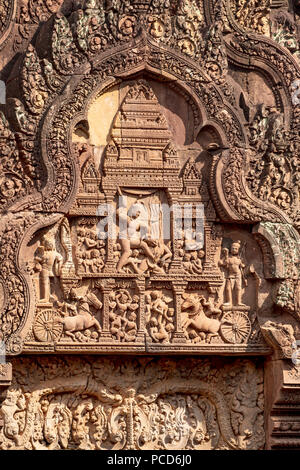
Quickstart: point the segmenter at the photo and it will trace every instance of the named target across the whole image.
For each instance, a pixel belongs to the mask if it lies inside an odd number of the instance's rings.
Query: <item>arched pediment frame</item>
[[[275,205],[260,201],[250,190],[245,178],[248,165],[247,151],[249,140],[242,113],[226,95],[226,75],[215,80],[204,63],[178,50],[153,40],[148,33],[144,32],[128,42],[122,42],[97,54],[83,55],[74,49],[74,44],[66,51],[55,50],[53,65],[45,61],[43,69],[37,51],[30,45],[26,54],[20,63],[21,95],[17,97],[9,96],[7,114],[18,137],[18,148],[22,150],[22,161],[38,160],[37,180],[42,174],[40,182],[31,186],[26,195],[19,198],[10,198],[5,208],[13,212],[33,210],[37,212],[67,214],[75,200],[79,185],[79,165],[72,154],[71,133],[75,125],[86,118],[89,105],[95,96],[104,93],[121,80],[127,80],[142,73],[159,81],[172,83],[187,95],[199,117],[197,127],[193,130],[196,136],[203,128],[212,127],[219,136],[217,148],[207,149],[211,156],[210,194],[221,221],[253,224],[266,219],[276,224],[293,222],[286,213]],[[255,37],[251,43],[257,56],[250,65],[257,70],[262,69],[275,83],[280,74],[276,75],[275,64],[269,66],[265,50],[256,47]],[[283,107],[289,102],[288,91],[297,70],[295,62],[288,57],[291,72],[281,89],[277,87],[278,105]],[[32,318],[32,308],[24,297],[23,315],[12,337],[17,338],[19,333],[25,334],[28,330],[28,323],[25,329],[24,324]],[[246,53],[242,50],[245,45],[234,47],[232,42],[227,46],[228,56],[243,66]],[[34,96],[28,85],[33,75],[38,77]],[[285,126],[293,128],[295,121],[292,109]],[[18,266],[19,252],[16,248],[13,255],[17,270],[23,271],[24,267]],[[72,63],[66,66],[62,59],[69,54],[74,59]],[[279,60],[281,49],[273,44],[275,57]],[[35,165],[28,165],[31,178],[35,175]],[[25,290],[29,288],[24,275],[21,281]],[[38,221],[33,230],[43,228]],[[23,249],[26,243],[23,238],[19,245]],[[74,67],[75,57],[82,62]],[[265,47],[268,41],[261,39]],[[57,21],[63,21],[60,16]]]
[[[128,79],[142,72],[162,81],[173,82],[187,95],[197,110],[199,121],[198,127],[193,131],[196,135],[204,127],[209,125],[214,128],[220,137],[221,147],[226,147],[234,144],[240,146],[246,145],[247,139],[246,133],[240,124],[241,117],[228,101],[224,97],[222,91],[205,77],[202,70],[198,65],[189,63],[183,56],[174,52],[164,52],[160,49],[155,48],[148,42],[147,47],[147,55],[144,57],[145,41],[142,40],[133,53],[130,47],[126,50],[117,51],[108,58],[104,56],[94,62],[94,74],[82,78],[81,84],[78,76],[74,76],[68,84],[68,91],[71,95],[70,104],[60,98],[54,102],[45,118],[40,142],[46,143],[42,146],[42,155],[51,175],[55,178],[55,165],[51,164],[57,156],[56,148],[65,153],[70,147],[70,134],[75,124],[85,118],[90,103],[96,95],[103,93],[118,82],[119,78],[112,78],[111,63],[121,80]],[[48,177],[48,181],[43,191],[44,195],[44,208],[47,209],[47,196],[53,199],[54,195],[52,191],[53,184]],[[71,205],[69,201],[74,200],[76,191],[75,185],[71,195],[67,196],[63,204],[56,203],[56,209],[64,211]],[[58,137],[55,129],[60,129],[62,125],[64,130],[64,135]],[[75,168],[65,171],[70,172],[71,181],[74,181]],[[227,117],[229,121],[225,129],[222,117]],[[189,74],[194,74],[195,79],[189,79]],[[218,119],[218,112],[224,113]],[[59,185],[55,185],[58,191]],[[154,62],[158,56],[159,60]],[[175,64],[177,73],[175,74]]]

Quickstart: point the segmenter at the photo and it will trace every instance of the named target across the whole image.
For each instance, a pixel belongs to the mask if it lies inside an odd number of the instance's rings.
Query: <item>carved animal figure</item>
[[[184,300],[181,306],[182,316],[182,325],[185,330],[191,328],[196,330],[202,332],[208,333],[207,340],[208,340],[212,337],[217,335],[219,331],[221,323],[219,320],[209,318],[205,315],[202,302],[206,299],[195,294],[183,294],[182,296]]]
[[[98,332],[101,332],[101,327],[97,319],[93,317],[90,312],[89,307],[90,303],[99,309],[102,308],[102,304],[95,295],[91,293],[84,299],[78,295],[72,288],[70,294],[72,300],[76,300],[77,305],[75,309],[77,312],[77,314],[73,316],[65,316],[58,319],[63,325],[66,335],[70,336],[75,339],[74,332],[81,331],[85,330],[94,326]]]

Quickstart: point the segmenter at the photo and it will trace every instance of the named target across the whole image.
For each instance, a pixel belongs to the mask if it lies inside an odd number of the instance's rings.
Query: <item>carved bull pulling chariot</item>
[[[185,330],[191,329],[194,330],[201,335],[202,332],[206,336],[208,342],[211,338],[220,334],[223,340],[228,343],[239,344],[247,342],[249,338],[252,328],[250,320],[246,312],[241,311],[242,305],[238,311],[238,307],[231,307],[231,311],[225,311],[222,315],[222,310],[211,308],[209,302],[206,302],[205,298],[196,294],[183,294],[183,302],[181,306],[182,312],[182,325]],[[220,320],[215,318],[209,318],[205,313],[203,307],[207,307],[207,313],[214,314],[222,317]]]

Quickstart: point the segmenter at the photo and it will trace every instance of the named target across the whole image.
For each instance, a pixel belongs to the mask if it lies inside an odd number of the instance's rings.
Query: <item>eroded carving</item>
[[[1,449],[100,449],[167,449],[260,449],[264,444],[263,417],[263,384],[261,367],[248,360],[225,361],[221,369],[205,360],[192,359],[185,361],[143,359],[122,361],[94,358],[91,362],[69,357],[63,364],[58,358],[52,363],[44,359],[39,359],[40,370],[26,358],[13,363],[15,374],[14,382],[5,394],[1,409],[3,421],[0,431]],[[139,374],[140,380],[136,383],[134,371]],[[228,371],[232,372],[228,380]]]
[[[269,36],[270,32],[270,10],[271,0],[265,0],[261,1],[257,0],[252,0],[248,2],[241,0],[237,2],[230,0],[229,3],[235,18],[242,27],[246,29],[254,30],[255,32]],[[251,20],[249,19],[251,14]]]

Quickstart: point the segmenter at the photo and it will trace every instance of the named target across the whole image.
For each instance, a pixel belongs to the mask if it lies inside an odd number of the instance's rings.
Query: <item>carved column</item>
[[[215,272],[216,270],[213,257],[215,252],[215,243],[213,242],[212,235],[212,224],[210,223],[206,223],[204,229],[204,242],[206,257],[205,255],[205,260],[203,264],[204,272]]]
[[[63,265],[62,268],[61,272],[62,278],[70,277],[74,278],[75,274],[75,268],[73,260],[72,251],[72,242],[71,238],[69,222],[67,218],[65,217],[62,222],[60,226],[61,236],[61,241],[65,250],[66,256],[66,260]]]
[[[299,414],[300,392],[300,366],[293,363],[292,359],[276,359],[272,357],[265,362],[265,378],[264,382],[265,390],[265,396],[266,434],[266,447],[268,450],[285,449],[299,449],[300,445],[300,418]]]
[[[107,342],[107,341],[112,339],[112,336],[110,332],[109,323],[109,295],[115,285],[115,283],[114,279],[106,279],[101,282],[100,286],[103,298],[102,317],[102,331],[100,337],[100,342]]]
[[[179,253],[182,246],[182,240],[175,238],[176,232],[177,232],[176,227],[177,221],[177,217],[180,217],[180,221],[181,227],[183,222],[183,213],[181,208],[180,214],[173,210],[170,215],[171,234],[171,238],[173,247],[173,256],[172,261],[170,267],[170,273],[175,273],[181,270],[182,261]],[[178,205],[178,199],[173,197],[172,197],[171,201],[171,205],[173,208]]]
[[[172,343],[186,343],[186,338],[183,331],[182,327],[181,316],[181,311],[182,295],[185,291],[187,282],[181,281],[173,281],[172,286],[174,299],[175,315],[175,330],[173,336]]]
[[[144,341],[145,333],[145,279],[138,279],[134,282],[136,282],[136,286],[139,294],[139,311],[137,321],[137,330],[136,341],[138,342],[142,342]]]
[[[112,237],[108,230],[107,245],[107,256],[106,263],[104,268],[104,272],[107,273],[113,273],[115,269],[114,253],[113,252],[114,244],[115,240]],[[106,201],[107,205],[113,206],[114,195],[111,193],[107,194],[106,195]],[[112,221],[110,221],[110,223],[115,223]]]

